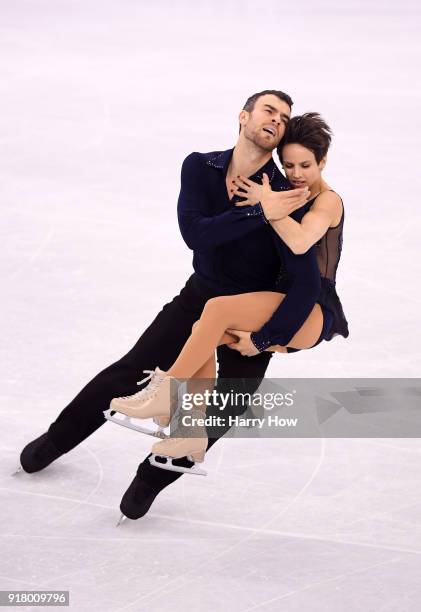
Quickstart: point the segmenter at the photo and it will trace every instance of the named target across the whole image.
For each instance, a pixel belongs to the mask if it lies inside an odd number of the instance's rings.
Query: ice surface
[[[151,443],[146,437],[108,424],[43,472],[11,478],[22,446],[46,429],[60,410],[94,374],[129,349],[165,302],[179,291],[191,271],[191,254],[179,235],[175,211],[181,161],[190,152],[223,149],[235,144],[238,112],[249,94],[267,88],[285,89],[295,100],[294,112],[320,111],[334,129],[335,137],[326,172],[327,181],[344,197],[346,216],[343,256],[338,274],[338,288],[350,325],[351,337],[321,344],[316,350],[272,358],[268,376],[411,377],[420,376],[419,139],[419,5],[411,1],[263,3],[249,0],[174,2],[0,0],[0,130],[2,323],[2,467],[0,487],[2,514],[0,585],[2,589],[69,589],[72,610],[196,610],[383,611],[419,609],[421,566],[420,446],[417,440],[223,440],[208,453],[206,479],[184,476],[160,495],[146,518],[115,528],[120,500]]]

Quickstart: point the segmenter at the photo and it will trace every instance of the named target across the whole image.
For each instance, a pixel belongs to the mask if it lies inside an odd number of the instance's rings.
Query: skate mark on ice
[[[24,261],[8,277],[8,279],[13,279],[17,277],[27,266],[32,264],[40,255],[43,252],[55,233],[55,230],[53,226],[51,226],[44,237],[41,241],[39,245],[35,249],[29,256],[26,261]]]
[[[180,537],[173,538],[163,537],[144,537],[142,534],[134,538],[132,533],[126,537],[103,537],[68,535],[45,535],[41,534],[37,535],[31,534],[0,534],[0,538],[15,538],[32,539],[55,540],[78,540],[85,541],[83,540],[98,542],[112,542],[116,541],[129,542],[135,541],[144,542],[144,541],[151,542],[160,542],[164,543],[168,541],[176,543],[183,543],[184,539]]]
[[[183,477],[182,482],[182,494],[184,511],[186,519],[193,524],[195,520],[191,518],[191,513],[189,513],[189,504],[186,497],[185,483],[188,482]],[[220,445],[218,445],[219,454],[216,466],[212,471],[211,475],[214,480],[219,472],[222,462],[224,455],[224,440],[220,439]],[[206,452],[205,459],[208,453]]]
[[[222,440],[220,440],[219,452],[220,451],[215,469],[213,471],[213,475],[216,479],[216,477],[219,473],[223,460],[225,448],[225,442],[222,438]]]
[[[98,490],[103,480],[104,475],[102,466],[94,453],[86,446],[85,449],[93,457],[99,468],[99,475],[95,485],[84,499],[78,499],[61,496],[45,494],[36,492],[21,491],[17,489],[13,489],[2,487],[0,487],[0,490],[12,491],[16,493],[32,495],[40,497],[45,497],[50,499],[54,499],[66,501],[79,505],[83,504],[86,505],[90,505],[110,509],[112,507],[101,504],[96,504],[88,501],[91,496]],[[74,514],[75,508],[71,508],[54,517],[54,520],[50,520],[48,524],[52,525],[56,523],[56,522],[69,514]]]
[[[258,533],[263,535],[312,541],[325,542],[342,545],[347,545],[387,551],[399,553],[405,553],[421,555],[421,550],[367,542],[363,542],[356,540],[323,536],[312,535],[295,532],[278,531],[269,529],[259,529],[251,527],[247,527],[226,523],[217,523],[203,520],[191,519],[190,523],[207,527],[220,529],[221,528],[255,534]],[[130,541],[134,539],[153,541],[167,541],[169,537],[163,538],[153,538],[149,539],[141,535],[137,538],[131,531],[130,537],[124,538],[95,538],[88,536],[54,536],[22,534],[0,534],[0,538],[10,538],[14,537],[31,538],[64,539],[81,539],[105,541],[123,540]],[[155,513],[148,513],[149,517],[163,519],[166,521],[181,522],[185,525],[185,519],[171,515],[166,515]],[[102,504],[87,502],[87,505],[104,509],[115,510],[115,506],[107,506]],[[41,497],[77,502],[78,500],[33,493]],[[12,489],[0,488],[0,491],[3,490],[13,493],[32,494],[31,492],[22,492]],[[175,538],[170,541],[178,542],[182,541],[182,538]],[[207,541],[208,538],[198,538]]]
[[[357,570],[349,571],[327,579],[319,581],[295,590],[286,593],[280,596],[266,600],[252,607],[245,608],[240,612],[251,612],[258,609],[275,602],[277,602],[297,594],[299,594],[312,589],[318,587],[346,578],[366,572],[371,569],[400,561],[404,557],[396,557],[391,559],[366,566]]]
[[[97,482],[85,498],[75,502],[79,505],[88,504],[88,500],[94,495],[99,488],[103,480],[104,476],[103,468],[101,463],[94,452],[85,445],[84,450],[86,451],[92,456],[98,467],[98,473],[99,471]],[[53,525],[66,516],[70,514],[74,515],[75,512],[75,508],[71,508],[56,516],[55,516],[54,520],[50,521],[50,524]],[[73,522],[72,520],[69,522]]]
[[[22,495],[29,495],[42,498],[51,499],[75,503],[79,503],[82,501],[76,498],[71,498],[63,496],[47,494],[34,491],[24,491],[17,489],[19,488],[0,487],[0,491],[4,491]],[[85,504],[91,506],[106,509],[110,509],[115,510],[115,507],[97,503],[90,502],[85,500],[82,500]],[[50,520],[48,524],[51,524]]]
[[[397,446],[389,443],[385,443],[375,439],[366,438],[366,443],[373,444],[371,445],[379,446],[383,448],[392,449],[405,452],[406,453],[421,454],[421,448],[409,448],[402,446]]]
[[[28,579],[22,580],[8,576],[0,575],[0,580],[8,580],[12,582],[15,582],[19,584],[23,584],[25,589],[29,586],[33,587],[34,589],[43,590],[48,590],[48,586],[46,583],[42,584],[37,583],[26,580]],[[2,588],[4,588],[4,585],[2,585]]]
[[[217,560],[231,552],[252,538],[259,534],[264,533],[264,529],[275,520],[284,515],[291,507],[304,493],[312,483],[316,477],[320,469],[325,457],[325,438],[320,438],[321,443],[319,459],[316,466],[308,479],[295,496],[283,509],[272,518],[264,523],[262,527],[258,528],[247,528],[248,534],[237,542],[210,558],[205,559],[207,566]],[[166,596],[186,586],[184,579],[190,577],[189,583],[195,579],[196,568],[193,568],[166,584],[156,589],[136,600],[126,606],[117,609],[116,612],[127,609],[144,600],[161,593]],[[174,583],[176,583],[175,587],[169,589]],[[218,527],[224,526],[219,523]],[[216,526],[215,522],[210,524]],[[181,580],[184,584],[180,585]]]

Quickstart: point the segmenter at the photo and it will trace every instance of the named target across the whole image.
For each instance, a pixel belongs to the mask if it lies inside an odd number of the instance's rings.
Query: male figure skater
[[[90,381],[59,415],[46,432],[23,448],[20,458],[22,469],[29,473],[41,470],[63,454],[68,452],[90,435],[106,421],[103,414],[113,398],[132,394],[140,389],[136,384],[142,370],[155,368],[158,364],[164,371],[173,363],[200,316],[207,300],[215,296],[263,290],[274,282],[280,271],[281,265],[268,221],[284,217],[305,203],[308,189],[297,189],[283,192],[278,201],[263,208],[261,204],[237,207],[238,197],[229,198],[233,179],[241,174],[261,183],[263,172],[269,176],[272,189],[278,192],[288,188],[288,183],[273,161],[272,152],[281,140],[291,113],[292,100],[286,93],[274,90],[266,90],[250,96],[239,115],[240,133],[234,149],[204,154],[193,153],[184,160],[181,173],[181,189],[178,202],[178,218],[182,237],[193,252],[194,271],[179,294],[166,304],[130,351],[119,360],[102,371]],[[218,377],[226,387],[216,386],[217,391],[227,392],[227,386],[239,393],[254,393],[265,375],[272,353],[262,352],[252,357],[242,356],[255,346],[245,337],[235,344],[236,351],[224,346],[218,347]],[[160,491],[182,475],[152,466],[146,458],[139,466],[136,475],[121,501],[120,510],[126,516],[135,520],[145,514]],[[184,458],[174,462],[187,467],[193,464]],[[210,438],[208,448],[217,440]]]

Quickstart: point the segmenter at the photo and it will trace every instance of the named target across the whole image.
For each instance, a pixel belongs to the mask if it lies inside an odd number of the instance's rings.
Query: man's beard
[[[252,142],[255,146],[263,151],[268,152],[272,152],[277,146],[278,142],[275,141],[269,142],[267,138],[259,131],[256,131],[249,134],[246,130],[244,135],[246,139]]]

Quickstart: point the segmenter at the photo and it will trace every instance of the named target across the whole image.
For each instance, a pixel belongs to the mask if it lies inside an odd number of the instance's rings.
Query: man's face
[[[272,94],[267,94],[257,99],[254,108],[251,112],[241,111],[240,116],[241,131],[244,138],[252,142],[257,146],[265,151],[271,151],[276,148],[283,136],[290,117],[291,110],[288,104]]]

